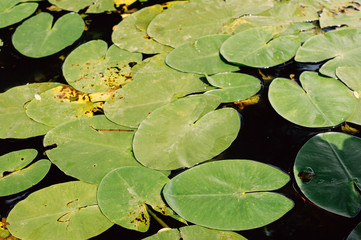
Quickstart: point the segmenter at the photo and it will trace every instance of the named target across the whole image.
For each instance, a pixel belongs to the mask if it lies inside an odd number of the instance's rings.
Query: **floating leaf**
[[[99,13],[107,11],[111,11],[115,10],[114,5],[114,0],[79,0],[75,1],[71,0],[48,0],[50,3],[55,5],[62,9],[70,11],[77,12],[87,7],[89,7],[86,12],[89,13]]]
[[[149,62],[136,72],[137,73],[133,76],[134,80],[122,88],[115,91],[114,97],[106,101],[104,108],[104,113],[110,120],[122,125],[132,127],[138,127],[141,121],[149,114],[157,108],[189,94],[206,90],[208,85],[202,82],[199,75],[188,73],[183,73],[175,70],[167,66],[164,62],[165,55],[161,54],[151,58]]]
[[[3,0],[0,4],[0,28],[3,28],[11,25],[21,21],[29,16],[34,13],[38,6],[38,4],[36,3],[21,3],[21,0]]]
[[[320,72],[325,75],[336,78],[336,68],[343,66],[360,66],[361,62],[361,28],[348,28],[335,31],[330,31],[322,35],[318,35],[308,39],[298,50],[294,60],[301,62],[319,62],[327,59],[331,59],[321,66]]]
[[[226,3],[224,1],[212,0],[207,1],[199,1],[180,3],[168,9],[155,17],[148,27],[147,31],[150,37],[154,38],[159,43],[173,47],[176,47],[187,41],[191,41],[207,35],[217,34],[220,33],[223,25],[232,19],[232,11],[226,7]]]
[[[172,212],[163,201],[161,197],[161,192],[163,187],[169,180],[166,176],[159,172],[154,170],[142,167],[121,167],[110,172],[102,179],[99,185],[97,197],[100,208],[104,215],[113,222],[123,227],[143,232],[148,230],[150,222],[146,204],[150,205],[153,209],[162,213],[163,214],[172,213]]]
[[[150,54],[165,52],[169,52],[172,48],[159,43],[147,35],[146,29],[153,18],[162,12],[163,8],[158,4],[152,6],[144,8],[132,14],[120,22],[114,30],[112,36],[112,40],[114,44],[123,49],[125,49],[131,52],[140,52]]]
[[[40,190],[31,194],[24,200],[16,204],[9,214],[7,220],[9,223],[8,228],[11,233],[18,238],[23,239],[54,239],[52,240],[70,239],[77,240],[90,238],[99,234],[111,227],[112,223],[102,214],[97,204],[96,195],[97,185],[90,184],[78,181],[73,181],[54,185]]]
[[[343,82],[351,89],[353,90],[353,95],[356,101],[356,107],[353,113],[346,121],[360,125],[361,125],[361,85],[360,81],[361,71],[360,67],[340,67],[336,69],[336,74],[341,80]]]
[[[186,72],[190,72],[202,74],[213,74],[223,72],[237,71],[238,67],[227,63],[223,60],[219,54],[220,47],[224,41],[230,37],[230,35],[213,35],[211,36],[207,36],[200,38],[192,43],[188,42],[181,45],[168,54],[166,58],[166,63],[171,67],[180,71]]]
[[[48,132],[44,139],[44,146],[52,146],[56,143],[56,147],[45,152],[50,160],[64,172],[69,175],[77,178],[83,181],[93,183],[99,183],[102,178],[110,171],[116,168],[124,166],[141,166],[133,157],[131,146],[134,133],[134,129],[130,129],[113,123],[106,119],[104,116],[100,115],[87,119],[79,119],[62,125],[55,128]]]
[[[322,133],[313,137],[304,144],[297,155],[294,166],[294,173],[297,184],[308,199],[320,207],[328,211],[347,217],[353,217],[361,210],[361,200],[359,192],[360,186],[361,172],[359,167],[361,154],[359,150],[361,147],[361,139],[353,136],[341,133]]]
[[[224,151],[233,141],[237,136],[240,126],[240,119],[236,110],[229,108],[224,108],[219,110],[213,111],[220,103],[219,97],[211,95],[201,95],[181,99],[164,106],[160,107],[151,113],[140,125],[134,137],[133,146],[136,159],[145,166],[156,169],[163,170],[171,170],[183,167],[191,167],[198,163],[208,160]]]
[[[346,25],[352,27],[360,27],[361,23],[360,18],[361,18],[360,5],[351,7],[347,7],[341,8],[337,11],[333,11],[325,9],[321,14],[320,17],[320,27],[323,28],[327,27],[336,26]]]
[[[34,99],[26,106],[26,113],[28,116],[36,121],[52,127],[56,126],[63,123],[79,118],[89,117],[93,116],[93,113],[97,111],[103,106],[101,102],[92,103],[89,95],[78,91],[66,85],[62,85],[51,89],[40,94]]]
[[[277,169],[268,165],[254,161],[246,160],[224,160],[203,164],[183,172],[172,179],[164,188],[163,193],[166,201],[174,211],[186,220],[202,226],[223,230],[245,230],[260,227],[268,224],[276,220],[282,216],[293,207],[293,202],[281,194],[268,192],[277,189],[286,184],[289,180],[289,176]]]
[[[258,92],[261,88],[261,84],[259,80],[253,76],[241,73],[222,73],[224,74],[219,74],[211,76],[207,76],[207,79],[210,84],[218,88],[213,90],[207,91],[206,94],[216,95],[221,97],[223,103],[232,102],[243,100],[248,98],[252,96]]]
[[[123,85],[124,85],[132,80],[131,74],[132,72],[131,65],[142,61],[142,54],[133,53],[123,50],[113,45],[107,48],[107,43],[101,40],[93,40],[81,45],[68,55],[63,65],[63,74],[68,83],[77,90],[88,93],[103,92],[112,89],[118,88]]]
[[[270,0],[242,0],[242,1],[241,5],[238,0],[227,0],[226,3],[227,8],[231,10],[232,12],[232,16],[234,17],[238,17],[242,15],[252,15],[260,13],[269,9],[272,9],[274,6],[274,1]]]
[[[32,120],[27,115],[25,111],[26,104],[33,99],[38,96],[42,92],[60,85],[59,83],[48,83],[36,83],[19,86],[12,88],[5,92],[0,94],[0,120],[1,124],[0,133],[0,138],[27,138],[36,136],[43,135],[52,128]]]
[[[178,232],[177,229],[171,229],[158,232],[158,233],[143,239],[146,240],[182,240],[180,239],[187,240],[191,240],[195,239],[200,240],[210,240],[208,239],[217,240],[247,240],[244,237],[234,232],[227,231],[223,231],[212,229],[205,228],[197,225],[193,225],[189,226],[181,227]]]
[[[14,46],[19,52],[28,57],[38,58],[51,55],[74,43],[82,34],[85,26],[83,20],[78,13],[69,13],[59,18],[52,27],[53,18],[51,14],[43,12],[23,22],[16,30],[13,36],[12,41]]]
[[[45,176],[49,170],[50,166],[50,162],[47,160],[40,160],[31,165],[26,167],[36,156],[38,152],[34,149],[26,149],[8,153],[4,155],[0,156],[0,196],[5,196],[17,193],[27,189],[41,181]]]
[[[346,240],[360,240],[361,238],[361,223],[359,223],[352,231],[348,236]]]
[[[298,37],[293,35],[276,37],[274,34],[274,29],[271,27],[262,27],[260,28],[256,28],[243,31],[227,39],[223,44],[220,51],[223,57],[228,61],[232,63],[254,67],[263,68],[277,65],[285,62],[291,59],[295,54],[300,45],[300,41]]]
[[[295,82],[284,78],[278,78],[272,81],[269,90],[269,99],[272,106],[276,112],[289,121],[302,126],[309,127],[327,127],[336,126],[348,119],[355,109],[355,101],[353,97],[352,92],[339,81],[335,79],[321,76],[314,72],[303,72],[300,77],[301,86]]]

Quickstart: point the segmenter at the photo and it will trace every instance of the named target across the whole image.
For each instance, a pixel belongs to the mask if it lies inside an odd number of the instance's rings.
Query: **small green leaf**
[[[361,238],[361,223],[359,223],[352,231],[348,236],[346,240],[360,240]]]
[[[164,188],[163,193],[166,201],[175,212],[186,220],[202,226],[223,230],[245,230],[260,227],[268,224],[280,218],[293,207],[293,202],[281,194],[269,192],[277,189],[285,185],[289,180],[289,176],[277,169],[268,165],[254,161],[246,160],[222,160],[203,164],[183,172],[172,179]]]
[[[55,5],[62,9],[70,11],[77,12],[87,7],[89,7],[86,12],[89,13],[99,13],[107,11],[111,11],[115,10],[114,5],[114,0],[79,0],[75,1],[71,0],[49,0],[50,3]]]
[[[29,16],[34,13],[38,6],[38,4],[36,3],[21,3],[21,0],[4,0],[0,2],[0,28],[3,28],[11,25],[21,21]]]

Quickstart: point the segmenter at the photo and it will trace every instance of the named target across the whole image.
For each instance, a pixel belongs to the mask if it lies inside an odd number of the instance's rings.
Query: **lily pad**
[[[248,160],[224,160],[203,164],[183,172],[172,179],[164,188],[163,193],[166,201],[175,212],[186,220],[202,226],[223,230],[245,230],[260,227],[268,224],[280,218],[293,207],[293,202],[281,194],[270,192],[284,186],[289,180],[289,176],[277,169],[268,165],[254,161]]]
[[[85,25],[83,20],[78,13],[69,13],[59,18],[52,27],[53,18],[51,14],[43,12],[23,22],[16,30],[13,36],[12,41],[15,48],[24,55],[29,57],[38,58],[48,56],[58,52],[59,51],[72,44],[82,35]]]
[[[180,71],[211,75],[212,74],[223,72],[237,71],[239,68],[224,61],[219,54],[220,48],[224,41],[230,37],[230,35],[214,35],[210,36],[207,36],[200,38],[192,43],[188,42],[181,45],[168,54],[166,59],[166,63],[171,67]]]
[[[51,89],[40,94],[34,99],[26,106],[26,114],[31,118],[36,121],[44,124],[51,127],[54,127],[60,124],[74,120],[78,118],[92,117],[95,112],[102,108],[102,102],[91,102],[89,95],[78,91],[66,85],[62,85]]]
[[[359,223],[352,231],[348,236],[346,240],[360,240],[361,238],[361,223]]]
[[[322,127],[329,127],[336,126],[347,120],[354,111],[355,107],[355,101],[351,91],[343,84],[339,81],[335,79],[327,77],[323,77],[314,72],[303,72],[300,77],[301,86],[295,82],[284,78],[278,78],[272,81],[269,90],[269,99],[272,106],[276,112],[289,121],[302,126],[311,128]]]
[[[116,168],[126,166],[140,166],[140,164],[134,159],[131,146],[134,133],[134,129],[130,129],[111,122],[105,118],[106,117],[101,115],[86,119],[79,119],[62,125],[55,128],[48,132],[44,139],[44,147],[57,145],[46,152],[50,160],[64,172],[69,175],[89,183],[99,183],[102,178],[110,171]]]
[[[289,35],[276,37],[274,34],[274,27],[260,27],[262,28],[257,28],[246,30],[236,34],[226,40],[221,47],[220,51],[223,57],[228,61],[235,64],[244,65],[252,67],[265,68],[281,64],[291,59],[295,54],[300,45],[300,40],[297,36]]]
[[[208,240],[210,239],[215,240],[247,240],[244,237],[234,232],[228,231],[223,231],[212,229],[206,228],[196,225],[182,227],[178,230],[174,229],[165,230],[146,238],[143,240],[182,240],[180,239],[187,240],[191,240],[195,239],[200,240]]]
[[[47,160],[40,160],[31,165],[27,167],[37,155],[37,151],[34,149],[26,149],[22,150],[11,152],[4,155],[0,156],[0,196],[5,196],[17,193],[27,189],[41,181],[45,176],[49,170],[50,166],[50,162]]]
[[[353,136],[341,133],[333,133],[322,133],[313,137],[304,144],[298,153],[295,162],[294,169],[294,173],[297,184],[308,199],[318,206],[328,211],[347,217],[353,217],[361,210],[360,185],[361,172],[359,167],[361,154],[358,150],[361,146],[361,139]]]
[[[203,36],[221,33],[222,25],[232,20],[232,11],[226,7],[226,3],[224,1],[212,0],[207,1],[194,1],[177,4],[158,15],[152,20],[147,29],[148,35],[153,38],[159,43],[173,47],[176,47],[187,41],[192,41]]]
[[[346,121],[360,125],[361,125],[361,85],[360,81],[361,71],[360,67],[340,67],[336,69],[336,74],[341,80],[343,82],[351,89],[353,90],[353,95],[356,101],[356,107],[353,113]]]
[[[161,192],[163,187],[169,180],[166,176],[159,172],[154,170],[142,167],[121,167],[110,172],[100,182],[97,195],[99,206],[104,215],[113,222],[123,227],[143,232],[148,230],[150,222],[146,204],[152,206],[153,209],[162,213],[163,214],[172,214],[173,212],[166,206],[161,197]]]
[[[360,27],[361,23],[360,18],[361,18],[360,5],[357,6],[357,4],[351,2],[350,5],[354,4],[355,6],[351,7],[347,7],[341,8],[335,11],[329,10],[326,9],[321,12],[319,23],[320,21],[320,27],[323,28],[327,27],[336,26],[346,25],[350,27]]]
[[[206,91],[208,85],[201,81],[200,75],[189,73],[183,73],[175,70],[167,66],[164,62],[165,54],[161,54],[151,58],[148,63],[138,70],[133,77],[134,80],[122,88],[115,91],[114,96],[104,103],[104,113],[110,120],[121,125],[132,127],[138,127],[141,121],[142,121],[153,111],[157,108],[192,93]]]
[[[161,107],[153,111],[140,125],[134,137],[133,146],[136,159],[142,164],[147,167],[161,170],[171,170],[183,167],[191,167],[198,163],[211,159],[229,147],[237,135],[240,128],[240,119],[236,110],[229,108],[225,108],[214,111],[221,101],[219,97],[211,95],[201,95],[181,99]]]
[[[40,190],[31,194],[24,200],[16,204],[9,214],[7,221],[9,223],[8,228],[12,235],[21,239],[51,239],[55,240],[68,239],[87,239],[102,233],[113,225],[101,212],[97,204],[96,195],[97,185],[76,181],[53,185]]]
[[[361,28],[348,28],[334,31],[330,31],[322,35],[318,35],[308,39],[298,50],[294,60],[301,62],[319,62],[325,60],[332,59],[323,64],[319,71],[325,75],[336,78],[336,68],[343,66],[360,66],[361,62]]]
[[[36,3],[21,3],[21,0],[2,0],[0,4],[0,28],[3,28],[11,25],[21,21],[34,13],[38,6],[38,4]]]
[[[81,45],[68,55],[63,65],[63,74],[68,83],[77,90],[87,93],[104,92],[111,89],[119,88],[132,80],[132,71],[131,67],[132,65],[142,61],[142,55],[139,53],[131,53],[121,49],[114,45],[107,48],[107,43],[101,40],[93,40]]]
[[[99,13],[107,11],[111,11],[116,10],[114,7],[114,0],[79,0],[75,1],[71,0],[48,0],[50,3],[55,5],[62,9],[70,11],[77,12],[87,7],[89,7],[86,12],[89,13]]]
[[[233,102],[246,99],[252,96],[258,92],[261,88],[261,84],[259,79],[247,74],[239,73],[222,73],[224,74],[219,74],[211,76],[206,76],[209,83],[218,88],[213,90],[207,91],[206,94],[216,95],[222,97],[222,103]]]
[[[36,83],[19,86],[10,89],[5,92],[0,94],[0,120],[1,124],[0,133],[0,138],[26,138],[43,135],[52,128],[50,127],[35,121],[28,117],[25,111],[26,104],[37,96],[42,92],[60,85],[59,83],[52,83]]]
[[[156,4],[155,5],[144,8],[127,17],[118,24],[114,31],[112,35],[112,40],[114,44],[123,49],[125,49],[131,52],[140,52],[148,54],[160,53],[163,52],[168,52],[172,50],[172,48],[159,43],[147,35],[146,29],[153,18],[163,11],[162,5]]]

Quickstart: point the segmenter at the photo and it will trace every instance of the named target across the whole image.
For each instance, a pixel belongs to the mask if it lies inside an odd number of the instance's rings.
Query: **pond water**
[[[345,239],[361,219],[359,215],[352,219],[345,218],[322,210],[305,199],[295,183],[292,170],[296,154],[304,143],[317,133],[329,131],[341,131],[340,127],[329,129],[310,129],[297,126],[287,121],[278,115],[269,104],[267,96],[269,81],[265,80],[263,88],[260,94],[261,98],[258,104],[245,107],[240,113],[242,117],[242,128],[235,142],[223,153],[216,158],[223,159],[250,159],[273,165],[277,167],[291,176],[291,181],[284,187],[278,191],[294,201],[295,207],[279,220],[261,228],[238,232],[249,239]],[[65,83],[61,70],[62,61],[60,57],[67,54],[78,45],[95,38],[102,39],[110,43],[111,30],[122,18],[116,13],[92,16],[88,31],[72,46],[50,57],[35,59],[24,57],[13,48],[10,40],[15,28],[0,29],[0,38],[5,42],[0,52],[0,92],[4,92],[9,88],[31,82],[56,81]],[[39,184],[21,193],[6,197],[0,197],[0,217],[6,217],[11,208],[19,201],[25,198],[31,193],[46,186],[75,179],[63,174],[58,168],[53,165],[49,173]],[[37,159],[44,158],[45,149],[42,144],[43,137],[36,137],[24,140],[8,139],[0,139],[0,155],[13,151],[28,148],[36,148],[39,152]],[[317,71],[321,64],[302,64],[290,61],[282,65],[261,71],[264,75],[275,77],[287,77],[291,74],[295,74],[296,79],[302,71]],[[115,226],[93,239],[117,239],[121,236],[131,235],[133,239],[140,239],[155,233],[162,227],[155,221],[151,221],[150,230],[146,233],[140,233]],[[257,69],[241,68],[240,71],[262,78]],[[180,227],[179,223],[171,219],[162,217],[172,227]],[[100,26],[91,23],[102,23]]]

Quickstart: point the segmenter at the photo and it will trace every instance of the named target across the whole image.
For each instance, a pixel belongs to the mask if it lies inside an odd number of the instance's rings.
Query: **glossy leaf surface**
[[[270,85],[268,97],[272,106],[276,111],[276,112],[289,121],[302,126],[309,127],[328,127],[335,126],[347,120],[353,112],[355,108],[355,100],[352,94],[352,92],[339,81],[335,79],[321,76],[313,72],[303,72],[300,77],[301,86],[295,82],[284,78],[276,78]]]
[[[359,182],[361,177],[360,162],[361,150],[361,139],[353,136],[341,133],[333,133],[322,133],[315,136],[306,142],[299,151],[297,155],[294,167],[294,173],[297,184],[308,199],[318,206],[331,212],[347,217],[353,217],[358,213],[361,208],[361,200],[359,190],[361,186]]]
[[[102,178],[110,171],[116,168],[124,166],[139,166],[140,164],[134,159],[131,147],[134,130],[112,123],[103,116],[95,116],[88,119],[79,119],[59,126],[48,132],[44,139],[44,146],[52,146],[56,143],[56,147],[45,152],[51,161],[67,174],[86,182],[95,183],[99,183]]]
[[[277,169],[268,165],[254,161],[246,160],[224,160],[214,162],[206,163],[183,172],[172,179],[164,188],[163,193],[166,201],[175,212],[186,220],[202,226],[223,230],[243,230],[261,227],[274,221],[281,217],[293,207],[293,202],[281,194],[268,192],[277,189],[286,184],[289,180],[289,176]]]
[[[96,198],[96,193],[97,185],[90,184],[78,181],[73,181],[54,185],[40,190],[31,194],[24,200],[18,203],[11,211],[7,219],[9,223],[8,230],[15,236],[21,239],[52,239],[56,240],[65,239],[87,239],[97,235],[110,228],[112,224],[101,212],[98,206]]]

